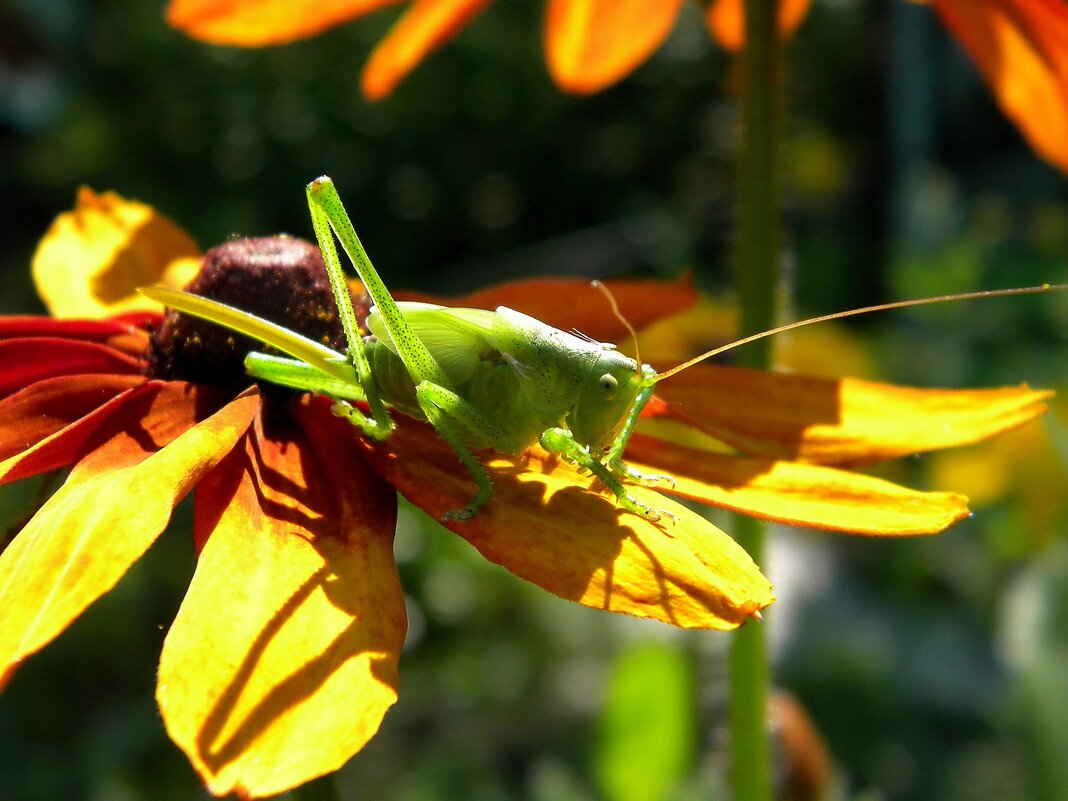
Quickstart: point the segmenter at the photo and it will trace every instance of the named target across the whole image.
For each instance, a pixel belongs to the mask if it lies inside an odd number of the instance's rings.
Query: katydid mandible
[[[488,449],[515,456],[536,443],[595,475],[624,509],[653,522],[671,514],[648,507],[626,491],[628,482],[654,487],[671,477],[642,475],[622,461],[627,442],[657,382],[710,357],[746,343],[804,325],[871,312],[946,301],[1042,292],[1068,287],[1052,285],[971,293],[884,304],[804,320],[756,334],[704,353],[663,373],[618,352],[613,344],[595,342],[554,328],[506,306],[493,311],[394,301],[365,252],[332,181],[324,175],[306,186],[309,209],[346,339],[347,353],[340,353],[298,333],[222,303],[180,291],[154,287],[140,290],[143,294],[178,311],[200,317],[273,346],[291,358],[251,352],[245,360],[246,371],[252,378],[333,398],[335,411],[372,438],[383,441],[395,427],[388,408],[428,421],[453,450],[477,484],[477,493],[465,507],[445,513],[443,519],[468,520],[492,498],[491,477],[472,451]],[[366,321],[369,336],[361,336],[335,243],[336,235],[374,304]],[[352,404],[365,400],[370,417]]]

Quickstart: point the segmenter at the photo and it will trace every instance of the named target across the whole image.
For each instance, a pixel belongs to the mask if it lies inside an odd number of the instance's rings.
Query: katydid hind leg
[[[311,189],[318,182],[312,182],[307,189],[308,204],[313,226],[321,251],[347,342],[349,355],[371,412],[371,419],[346,403],[335,408],[351,422],[376,439],[383,439],[394,429],[394,423],[375,387],[362,338],[359,331],[347,284],[334,241],[330,220]],[[340,213],[345,214],[342,206]]]
[[[416,388],[416,397],[422,410],[437,432],[451,447],[474,480],[478,488],[476,496],[463,508],[449,511],[442,516],[444,520],[466,520],[477,514],[489,501],[492,496],[492,483],[485,468],[466,445],[462,431],[474,433],[492,443],[501,440],[504,436],[496,424],[485,417],[478,409],[449,389],[424,380]]]
[[[308,201],[321,245],[324,239],[329,241],[331,279],[332,285],[337,284],[347,293],[333,238],[336,235],[372,299],[387,331],[414,384],[426,381],[451,389],[451,382],[434,357],[407,323],[381,278],[373,266],[352,224],[333,182],[327,177],[323,176],[310,183],[307,188]],[[324,260],[328,254],[324,245]]]

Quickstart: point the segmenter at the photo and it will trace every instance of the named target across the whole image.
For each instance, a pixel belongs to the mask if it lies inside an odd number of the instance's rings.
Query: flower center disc
[[[344,335],[319,248],[303,240],[286,236],[236,239],[207,252],[197,275],[185,288],[189,292],[228,304],[295,331],[336,350],[345,351]],[[220,386],[236,394],[251,383],[242,363],[251,350],[267,350],[265,345],[223,327],[170,310],[159,329],[153,333],[146,355],[148,376],[169,380],[183,380]],[[360,297],[353,298],[360,318],[366,313],[367,304]]]

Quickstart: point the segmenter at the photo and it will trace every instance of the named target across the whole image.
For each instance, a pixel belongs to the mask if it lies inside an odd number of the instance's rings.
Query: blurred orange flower
[[[0,483],[68,468],[67,479],[0,555],[0,684],[113,586],[164,530],[175,505],[193,489],[197,567],[161,654],[156,696],[165,726],[214,794],[273,795],[338,768],[372,737],[396,697],[399,655],[406,629],[403,597],[392,555],[397,491],[434,517],[466,503],[473,489],[449,448],[423,423],[403,417],[387,442],[370,442],[331,413],[328,400],[249,386],[240,365],[246,345],[221,329],[136,304],[132,290],[149,279],[187,280],[191,243],[173,224],[142,204],[82,190],[76,211],[60,216],[37,250],[33,270],[44,298],[77,318],[12,317],[0,319]],[[676,495],[784,522],[886,536],[936,533],[967,514],[966,500],[957,494],[917,492],[837,466],[976,441],[1040,415],[1048,394],[1024,388],[967,392],[927,391],[700,366],[667,383],[627,455],[636,466],[677,476]],[[735,541],[694,512],[650,490],[634,488],[640,499],[679,518],[667,529],[620,510],[590,479],[536,447],[519,458],[482,454],[494,479],[495,497],[475,519],[447,524],[489,559],[564,599],[690,628],[733,630],[773,601],[770,584]],[[289,237],[235,241],[209,252],[189,288],[244,306],[329,343],[339,336],[317,248]],[[510,304],[565,329],[576,323],[603,340],[620,336],[620,325],[581,281],[513,283],[458,300],[465,305]],[[624,282],[613,285],[621,305],[640,325],[678,312],[695,300],[690,286]]]
[[[919,0],[928,2],[978,65],[1002,109],[1041,157],[1063,170],[1068,170],[1068,6],[1061,0]],[[668,38],[684,0],[547,0],[544,35],[548,69],[560,88],[578,94],[593,93],[616,83],[644,62]],[[326,29],[404,0],[171,0],[166,13],[170,24],[193,37],[214,44],[255,47],[284,43],[322,33]],[[455,36],[491,0],[415,0],[373,53],[362,75],[363,92],[371,99],[381,99],[428,54]],[[711,0],[705,19],[714,37],[727,49],[737,50],[744,44],[744,0]],[[811,0],[779,0],[778,23],[783,36],[790,36],[807,14]]]

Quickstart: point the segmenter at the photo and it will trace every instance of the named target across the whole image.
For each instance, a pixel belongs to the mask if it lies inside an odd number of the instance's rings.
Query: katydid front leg
[[[641,388],[628,414],[605,459],[605,463],[614,476],[648,487],[656,487],[663,483],[674,486],[674,478],[668,475],[658,474],[644,474],[626,464],[623,460],[622,455],[644,408],[652,397],[656,382],[656,371],[649,365],[644,363],[641,367]]]
[[[594,474],[613,494],[622,508],[652,522],[660,521],[662,514],[674,518],[670,513],[657,510],[639,501],[628,493],[621,479],[607,466],[590,454],[588,448],[576,441],[570,431],[557,427],[546,430],[539,441],[547,451],[559,453],[570,461]]]

